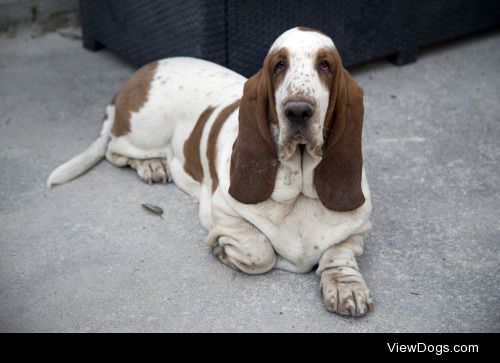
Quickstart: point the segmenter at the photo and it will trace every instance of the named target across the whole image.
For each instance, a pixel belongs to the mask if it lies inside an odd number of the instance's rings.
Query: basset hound
[[[100,135],[87,150],[54,170],[48,180],[48,186],[64,183],[86,171],[104,157],[114,165],[134,167],[141,179],[149,183],[173,181],[180,189],[199,200],[199,219],[208,232],[207,241],[216,257],[229,267],[251,274],[260,274],[276,268],[305,274],[316,266],[326,309],[343,315],[360,316],[371,310],[372,304],[369,292],[355,258],[363,252],[363,234],[371,228],[369,219],[372,207],[362,159],[361,139],[363,118],[363,91],[344,68],[333,42],[327,35],[309,28],[300,27],[285,31],[272,45],[259,71],[248,80],[226,68],[203,60],[184,57],[167,58],[145,66],[132,75],[107,106]]]

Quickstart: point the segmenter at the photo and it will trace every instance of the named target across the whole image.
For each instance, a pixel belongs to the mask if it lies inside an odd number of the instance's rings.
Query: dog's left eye
[[[275,67],[274,71],[274,75],[276,75],[280,73],[285,69],[286,65],[284,60],[280,60]]]
[[[321,72],[328,75],[329,74],[331,73],[331,69],[329,63],[325,60],[323,60],[319,62],[319,68],[320,72]]]

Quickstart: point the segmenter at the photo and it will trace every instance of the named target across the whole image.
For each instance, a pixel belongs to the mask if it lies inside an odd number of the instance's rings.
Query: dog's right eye
[[[280,73],[285,69],[286,65],[286,64],[284,60],[280,60],[275,67],[274,71],[274,75],[278,75]]]
[[[319,68],[320,72],[326,75],[330,75],[332,72],[330,65],[327,60],[322,60],[319,64]]]

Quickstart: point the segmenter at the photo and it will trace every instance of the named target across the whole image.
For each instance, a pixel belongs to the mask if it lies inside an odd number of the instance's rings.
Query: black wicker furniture
[[[387,57],[397,64],[405,64],[416,60],[418,48],[425,45],[490,28],[500,26],[500,1],[496,0],[324,0],[317,1],[281,0],[271,1],[253,0],[80,0],[80,7],[84,46],[92,51],[106,47],[139,66],[160,58],[175,56],[193,56],[216,62],[248,76],[258,69],[273,40],[286,29],[299,25],[321,29],[333,38],[346,66],[364,62],[378,58]]]

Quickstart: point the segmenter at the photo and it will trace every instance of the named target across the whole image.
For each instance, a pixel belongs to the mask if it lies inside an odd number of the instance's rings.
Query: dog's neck
[[[297,146],[295,151],[290,158],[284,160],[280,160],[276,177],[275,187],[271,197],[275,202],[280,203],[292,202],[298,198],[301,194],[308,198],[314,199],[318,199],[314,184],[314,170],[321,160],[319,156],[313,154],[305,147],[301,146]]]

